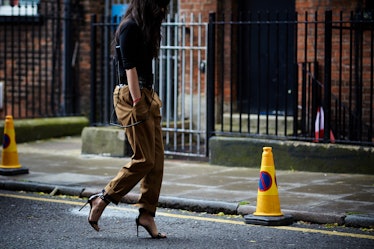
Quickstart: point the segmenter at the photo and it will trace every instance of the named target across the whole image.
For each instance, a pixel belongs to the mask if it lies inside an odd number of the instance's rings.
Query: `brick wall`
[[[210,12],[217,12],[218,10],[218,2],[225,2],[227,1],[209,0],[202,1],[200,0],[180,0],[179,5],[179,11],[181,15],[188,15],[191,13],[198,14],[202,14],[203,16],[203,21],[208,21],[209,16],[208,18]]]
[[[91,15],[96,14],[99,19],[104,11],[104,1],[88,0],[81,0],[80,3],[83,9],[83,18],[84,22],[80,28],[79,39],[79,76],[78,82],[80,95],[80,105],[82,113],[88,116],[90,109],[90,74],[91,66],[90,55],[91,49],[90,45],[91,39],[91,28],[90,24],[91,20]]]

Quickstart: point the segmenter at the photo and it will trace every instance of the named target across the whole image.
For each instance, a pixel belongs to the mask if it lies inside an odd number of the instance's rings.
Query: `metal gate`
[[[206,112],[206,72],[207,50],[207,23],[202,23],[201,16],[181,16],[175,15],[173,18],[169,15],[162,28],[163,36],[159,61],[155,62],[156,76],[156,83],[160,97],[163,101],[162,113],[163,115],[163,129],[165,136],[165,153],[175,155],[205,157],[207,153]]]

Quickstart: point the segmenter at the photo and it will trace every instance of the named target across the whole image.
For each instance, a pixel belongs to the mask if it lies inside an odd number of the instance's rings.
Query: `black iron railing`
[[[74,15],[76,8],[72,2],[65,4],[60,1],[43,0],[16,6],[1,6],[8,9],[0,18],[0,80],[2,101],[0,111],[1,115],[12,115],[16,118],[27,118],[75,115],[80,114],[78,85],[79,81],[79,70],[77,61],[79,57],[79,50],[77,46],[79,37],[78,33],[82,16]]]
[[[208,99],[215,99],[214,103],[208,103],[209,113],[214,113],[214,125],[208,120],[209,135],[236,136],[250,136],[281,139],[373,145],[373,97],[374,20],[361,12],[339,13],[328,11],[323,13],[292,13],[247,13],[242,15],[239,21],[216,19],[215,15],[211,14],[209,24],[210,31],[209,46],[208,68],[214,67],[208,75]],[[316,117],[320,118],[318,123]]]

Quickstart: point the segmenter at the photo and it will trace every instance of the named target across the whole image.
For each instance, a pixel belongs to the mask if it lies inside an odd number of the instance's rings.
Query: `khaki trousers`
[[[133,107],[130,93],[127,86],[121,87],[117,86],[113,94],[115,110],[119,121],[125,126],[140,122],[140,123],[125,129],[126,134],[133,151],[133,155],[130,162],[121,168],[117,175],[108,183],[104,190],[105,196],[114,203],[118,204],[122,197],[132,190],[137,183],[141,181],[140,191],[141,193],[138,203],[139,207],[146,210],[154,215],[157,207],[162,183],[164,164],[164,150],[161,127],[161,116],[160,111],[161,105],[161,101],[158,96],[154,91],[145,88],[141,89],[142,93],[142,99]]]

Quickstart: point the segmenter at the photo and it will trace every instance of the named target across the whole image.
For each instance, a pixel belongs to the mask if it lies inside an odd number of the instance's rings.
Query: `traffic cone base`
[[[16,145],[15,134],[13,122],[13,117],[9,115],[6,118],[4,125],[4,137],[3,141],[2,160],[0,167],[0,175],[6,175],[27,174],[29,169],[22,168],[18,160],[18,155]]]
[[[270,226],[284,226],[293,224],[293,219],[292,215],[285,215],[276,217],[266,216],[259,216],[250,214],[244,216],[245,222],[247,224],[257,225]]]
[[[19,168],[0,168],[0,175],[9,176],[17,175],[22,174],[28,174],[29,172],[30,171],[26,168],[23,167]]]

